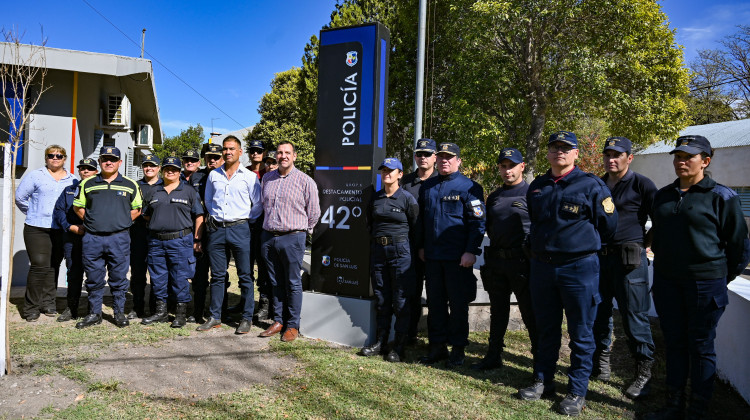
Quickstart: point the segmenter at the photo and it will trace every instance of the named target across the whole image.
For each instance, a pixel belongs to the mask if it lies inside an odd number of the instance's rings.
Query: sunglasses
[[[249,151],[251,152],[249,153],[254,154],[262,154],[264,151],[261,149],[253,149]]]
[[[184,158],[182,159],[183,163],[197,163],[201,161],[198,159],[186,158]]]
[[[434,154],[431,152],[418,152],[414,155],[419,158],[425,158],[430,157]]]
[[[56,153],[51,153],[47,154],[47,159],[53,160],[51,159],[56,159],[60,160],[65,158],[66,156],[62,154]]]
[[[561,152],[565,154],[566,154],[573,150],[573,147],[564,145],[560,145],[554,146],[555,145],[551,145],[547,147],[549,153],[550,152]]]
[[[101,161],[104,162],[118,162],[120,159],[116,157],[112,156],[103,156],[105,157],[101,157]]]

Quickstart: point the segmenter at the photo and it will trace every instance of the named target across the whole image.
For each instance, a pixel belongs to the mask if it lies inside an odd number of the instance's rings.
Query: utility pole
[[[418,41],[416,85],[415,106],[415,121],[414,125],[415,129],[414,134],[413,151],[417,146],[417,142],[422,136],[423,103],[424,79],[425,52],[426,24],[426,13],[427,0],[419,0],[419,7],[418,36]],[[412,160],[413,170],[417,169],[416,163]]]
[[[142,32],[141,52],[140,58],[144,58],[145,42],[145,38],[146,28],[144,28],[143,27]]]

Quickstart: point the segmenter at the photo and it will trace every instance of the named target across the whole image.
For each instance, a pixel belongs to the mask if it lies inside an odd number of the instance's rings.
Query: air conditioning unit
[[[107,125],[112,126],[125,127],[129,127],[130,111],[130,103],[126,95],[122,94],[108,96],[107,113]]]
[[[153,129],[151,125],[145,124],[140,124],[138,127],[136,146],[139,147],[144,147],[151,148],[153,145]]]

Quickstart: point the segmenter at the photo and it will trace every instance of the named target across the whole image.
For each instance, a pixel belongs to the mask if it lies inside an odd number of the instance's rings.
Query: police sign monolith
[[[314,177],[320,193],[321,219],[313,234],[311,270],[311,289],[319,292],[356,297],[368,297],[372,294],[369,272],[369,234],[365,217],[366,207],[372,193],[380,185],[376,167],[385,157],[387,86],[387,74],[389,51],[389,32],[381,23],[363,25],[322,31],[320,35],[317,130]]]

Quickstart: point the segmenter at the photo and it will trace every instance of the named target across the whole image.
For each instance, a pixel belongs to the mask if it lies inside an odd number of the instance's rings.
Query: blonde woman
[[[48,316],[56,316],[56,302],[57,275],[63,257],[62,230],[53,228],[53,212],[56,201],[66,187],[74,183],[77,179],[63,167],[67,156],[66,149],[58,145],[51,145],[44,150],[45,166],[26,173],[17,189],[15,202],[20,211],[26,215],[23,234],[30,265],[26,286],[24,313],[25,319],[30,322],[36,321],[42,312]]]

